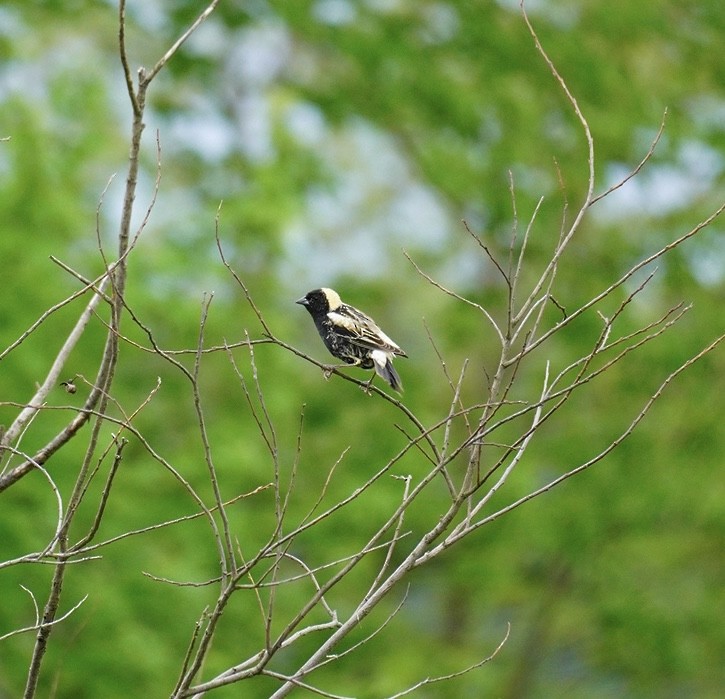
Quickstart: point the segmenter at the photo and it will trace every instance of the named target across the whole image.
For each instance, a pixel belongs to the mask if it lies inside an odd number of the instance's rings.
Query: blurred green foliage
[[[136,225],[152,200],[160,152],[160,193],[129,270],[128,304],[165,349],[195,348],[203,293],[214,293],[204,339],[207,347],[259,336],[261,329],[215,249],[215,216],[226,255],[278,336],[322,359],[325,351],[294,299],[314,286],[331,285],[374,316],[411,356],[399,362],[407,405],[427,424],[444,415],[451,396],[422,317],[454,378],[468,357],[467,399],[485,399],[486,374],[497,359],[496,337],[479,314],[429,286],[400,254],[404,247],[428,273],[503,318],[506,292],[491,263],[459,223],[462,218],[505,260],[514,223],[508,173],[513,177],[520,239],[540,196],[546,197],[532,230],[523,283],[539,275],[557,242],[564,207],[570,220],[586,189],[586,148],[580,127],[528,34],[515,2],[299,0],[221,4],[151,88]],[[405,606],[382,632],[355,652],[315,673],[312,682],[335,693],[369,698],[389,695],[430,675],[453,673],[491,653],[511,623],[511,636],[499,655],[481,669],[419,692],[428,697],[717,697],[722,692],[725,637],[717,612],[722,608],[724,523],[722,393],[725,360],[720,349],[677,378],[635,434],[598,466],[492,523],[413,576]],[[570,310],[610,284],[636,261],[694,226],[722,202],[725,143],[722,44],[725,14],[719,1],[548,1],[530,6],[537,33],[589,120],[596,143],[597,191],[603,191],[643,159],[667,108],[665,135],[640,178],[594,208],[562,262],[554,296]],[[48,259],[52,254],[90,278],[103,268],[96,235],[112,259],[125,169],[130,111],[118,59],[114,3],[22,1],[0,6],[0,138],[0,246],[3,292],[0,308],[0,351],[20,336],[43,312],[78,288],[78,282]],[[42,697],[160,696],[171,691],[196,620],[215,592],[209,587],[174,587],[142,575],[201,582],[216,575],[215,549],[204,521],[195,520],[109,545],[98,559],[74,564],[65,584],[63,611],[89,595],[82,607],[54,630],[41,681]],[[678,327],[602,376],[538,433],[519,469],[491,505],[501,507],[594,455],[622,431],[667,374],[723,330],[725,257],[721,222],[661,262],[654,282],[619,321],[620,336],[653,320],[681,300],[694,305]],[[258,345],[253,358],[276,431],[283,479],[290,478],[302,412],[302,449],[289,516],[297,522],[313,504],[331,466],[345,451],[324,501],[329,504],[349,494],[405,444],[394,409],[274,346]],[[170,364],[130,343],[123,343],[114,397],[127,413],[141,404],[161,379],[160,389],[135,421],[151,445],[207,497],[210,491],[188,382]],[[224,352],[205,357],[201,372],[207,424],[224,497],[250,491],[272,480],[271,461],[229,360]],[[195,511],[179,484],[133,439],[127,448],[99,537],[103,539]],[[296,553],[317,564],[353,553],[400,500],[401,483],[388,477],[365,499],[298,539]],[[32,474],[0,496],[0,560],[43,548],[55,527],[55,501],[45,482]],[[83,306],[78,300],[55,314],[0,363],[0,401],[27,401]],[[132,66],[152,64],[203,6],[203,2],[129,2],[129,49]],[[257,599],[240,592],[221,624],[205,676],[209,677],[257,651],[264,639]],[[43,603],[52,571],[49,565],[23,565],[0,570],[0,635],[34,621],[28,589]],[[516,389],[529,398],[540,389],[544,360],[557,371],[587,350],[601,329],[594,315],[582,319],[532,358]],[[274,527],[272,493],[267,489],[230,507],[233,531],[244,554],[251,555]],[[0,696],[20,696],[34,639],[28,633],[0,643]],[[57,390],[22,444],[30,452],[64,425],[87,391],[82,382],[77,396]],[[93,380],[105,332],[100,320],[88,330],[66,369]],[[82,433],[47,465],[63,494],[69,491],[84,448]],[[376,570],[368,560],[327,599],[342,614],[350,611]],[[446,496],[442,486],[412,508],[405,523],[415,540]],[[320,642],[314,633],[280,657],[276,670],[293,671]],[[280,621],[289,618],[312,590],[302,582],[276,601]],[[401,588],[347,641],[351,646],[385,619],[406,593]],[[260,679],[213,696],[269,696],[277,683]],[[148,337],[126,317],[123,330],[133,342],[148,347]],[[420,475],[424,467],[408,454],[394,473]],[[252,376],[247,349],[231,352],[247,382]],[[1,405],[0,424],[10,424],[17,409]],[[92,521],[91,497],[74,534]]]

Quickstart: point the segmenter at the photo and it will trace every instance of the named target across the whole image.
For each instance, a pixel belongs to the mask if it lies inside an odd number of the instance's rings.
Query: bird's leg
[[[339,364],[323,365],[322,369],[323,371],[323,375],[326,380],[330,380],[329,379],[335,369],[345,368],[351,365],[344,363],[343,364]]]
[[[376,373],[373,369],[373,372],[369,380],[365,383],[363,387],[363,391],[367,394],[370,394],[370,389],[374,379],[375,379]]]

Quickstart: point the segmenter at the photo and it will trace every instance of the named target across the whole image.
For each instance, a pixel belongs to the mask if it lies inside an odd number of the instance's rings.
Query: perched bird
[[[394,355],[407,357],[406,353],[390,338],[386,335],[372,319],[362,312],[351,306],[343,303],[337,292],[328,288],[319,288],[311,291],[295,302],[304,306],[310,314],[324,343],[331,354],[348,364],[359,366],[364,369],[373,369],[395,390],[402,393],[402,383],[392,363]]]

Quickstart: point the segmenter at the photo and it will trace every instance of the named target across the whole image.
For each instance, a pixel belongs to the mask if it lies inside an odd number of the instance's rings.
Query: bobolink
[[[327,288],[319,288],[311,291],[295,302],[304,306],[310,314],[325,345],[331,354],[347,364],[359,366],[364,369],[373,369],[395,390],[402,393],[402,383],[392,364],[394,355],[407,357],[406,353],[391,339],[387,336],[371,318],[357,309],[342,302],[340,297],[334,290]]]

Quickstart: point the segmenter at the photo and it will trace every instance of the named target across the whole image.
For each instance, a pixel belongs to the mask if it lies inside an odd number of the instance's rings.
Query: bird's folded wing
[[[363,313],[349,306],[344,306],[330,312],[326,315],[334,325],[348,331],[352,342],[368,349],[381,349],[402,356],[407,356],[403,350],[377,326],[373,320]]]

